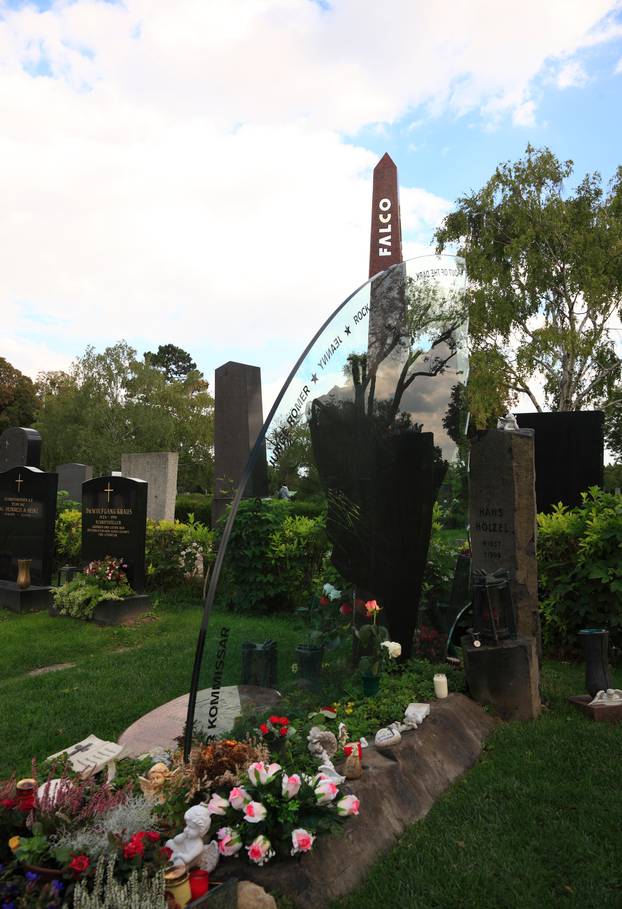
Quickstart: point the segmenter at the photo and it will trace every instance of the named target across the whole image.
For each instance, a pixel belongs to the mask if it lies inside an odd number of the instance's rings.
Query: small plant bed
[[[149,610],[151,603],[149,596],[135,593],[129,585],[126,572],[127,566],[121,560],[107,556],[103,560],[90,562],[84,570],[61,586],[53,588],[53,605],[50,610],[51,616],[63,616],[92,621],[101,625],[119,625]]]

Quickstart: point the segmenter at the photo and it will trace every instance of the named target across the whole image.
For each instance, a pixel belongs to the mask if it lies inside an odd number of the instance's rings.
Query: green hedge
[[[230,608],[242,612],[291,611],[309,601],[328,545],[323,519],[292,515],[289,501],[265,499],[248,499],[241,502],[229,542],[220,586],[219,599]]]
[[[214,558],[214,533],[202,523],[195,521],[185,523],[164,521],[156,522],[148,520],[146,534],[146,582],[149,589],[167,589],[187,582],[191,575],[200,576]],[[73,510],[65,510],[56,517],[56,571],[63,565],[81,565],[80,553],[81,547],[81,512]]]
[[[622,646],[622,497],[594,487],[582,495],[583,503],[570,510],[559,504],[550,515],[538,514],[538,562],[543,639],[546,646],[559,652],[569,652],[577,648],[577,632],[584,627],[605,627],[610,630],[612,643]]]
[[[211,528],[212,495],[199,493],[185,493],[177,496],[175,508],[175,519],[183,523],[187,523],[191,515],[194,515],[195,522],[199,522]]]

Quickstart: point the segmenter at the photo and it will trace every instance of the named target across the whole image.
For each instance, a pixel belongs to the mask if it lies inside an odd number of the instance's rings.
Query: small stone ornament
[[[413,702],[408,705],[405,712],[404,725],[407,728],[415,729],[422,724],[423,720],[430,714],[430,705],[427,703],[415,703]]]
[[[338,745],[336,737],[332,732],[313,726],[310,730],[307,738],[309,752],[323,763],[326,763],[334,756],[338,749]]]
[[[166,781],[179,771],[171,772],[167,765],[162,762],[158,762],[153,765],[147,773],[146,777],[139,777],[139,782],[141,790],[148,801],[162,804],[165,799],[163,788]]]
[[[508,412],[504,417],[500,417],[497,422],[497,429],[505,431],[515,431],[519,430],[519,427],[516,418],[512,413]]]
[[[622,706],[622,689],[599,690],[588,706]]]
[[[393,747],[401,742],[401,734],[399,730],[399,723],[395,722],[386,727],[381,729],[376,733],[374,742],[377,749],[384,749]]]

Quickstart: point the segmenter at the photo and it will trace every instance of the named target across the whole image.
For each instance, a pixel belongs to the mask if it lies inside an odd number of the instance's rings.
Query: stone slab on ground
[[[170,701],[140,718],[123,732],[119,739],[119,744],[124,745],[128,756],[137,756],[161,748],[176,748],[176,739],[183,734],[188,704],[188,693]],[[274,689],[242,685],[240,686],[226,686],[220,689],[218,720],[211,734],[222,734],[230,731],[236,718],[247,708],[255,707],[270,710],[277,706],[281,698],[279,692]],[[212,702],[212,689],[203,689],[198,692],[195,716],[197,723],[207,729],[209,708]]]
[[[51,588],[47,586],[40,586],[32,585],[24,589],[17,588],[16,582],[0,580],[0,606],[18,614],[46,610],[50,607],[52,601]]]
[[[348,786],[361,800],[361,814],[346,823],[342,836],[325,836],[318,840],[313,852],[295,861],[270,864],[257,869],[239,859],[223,859],[214,874],[221,880],[230,875],[250,879],[268,889],[287,896],[300,909],[319,909],[354,889],[361,882],[372,866],[410,824],[425,816],[441,794],[477,761],[484,741],[498,722],[473,701],[461,694],[452,694],[446,699],[432,702],[430,715],[416,731],[404,734],[400,743],[392,749],[381,752],[373,747],[363,750],[363,776]]]
[[[603,722],[616,724],[622,722],[622,705],[613,705],[591,704],[592,698],[590,695],[584,695],[569,697],[569,702],[579,709],[582,713],[590,719],[596,722]]]

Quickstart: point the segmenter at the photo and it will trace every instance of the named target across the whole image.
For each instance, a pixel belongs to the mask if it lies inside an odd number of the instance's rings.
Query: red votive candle
[[[189,882],[193,901],[208,892],[209,886],[209,876],[207,871],[200,869],[194,869],[189,872]]]

